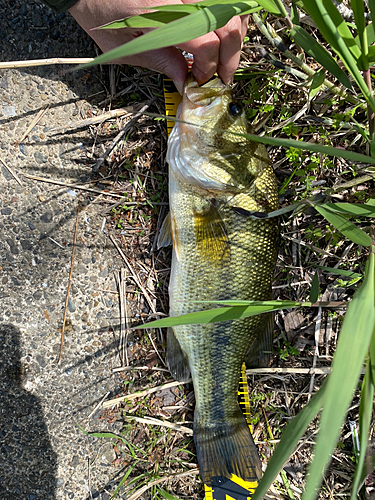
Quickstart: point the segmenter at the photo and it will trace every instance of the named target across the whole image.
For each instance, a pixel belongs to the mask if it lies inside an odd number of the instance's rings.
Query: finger
[[[243,15],[245,16],[240,16],[241,22],[241,34],[242,42],[243,40],[247,34],[250,15]]]
[[[231,19],[225,26],[215,31],[220,41],[219,62],[218,60],[217,72],[224,83],[228,84],[232,83],[234,74],[239,64],[242,41],[242,20],[237,16]]]
[[[217,69],[219,59],[220,41],[217,35],[213,32],[179,45],[180,48],[194,55],[194,62],[192,67],[192,71],[199,84],[203,83],[210,79],[215,73]]]

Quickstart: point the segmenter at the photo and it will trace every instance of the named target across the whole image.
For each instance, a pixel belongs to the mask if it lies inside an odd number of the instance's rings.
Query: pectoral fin
[[[194,220],[197,251],[201,257],[214,260],[221,259],[229,247],[228,237],[224,222],[216,206],[212,202],[208,207],[202,210],[196,210],[194,214]]]
[[[190,375],[190,370],[187,356],[182,349],[175,335],[173,328],[168,328],[167,337],[167,365],[171,374],[174,379],[181,382],[185,382],[189,379]]]
[[[179,258],[180,251],[179,250],[179,240],[175,221],[172,212],[169,212],[162,224],[158,238],[157,245],[158,249],[169,246],[173,245],[177,258]]]
[[[157,248],[160,249],[160,248],[169,246],[173,245],[172,233],[171,222],[171,212],[169,212],[165,218],[160,229],[160,230],[157,242]]]
[[[257,338],[248,352],[246,358],[246,364],[247,368],[257,368],[270,366],[269,365],[271,358],[273,340],[274,326],[274,314],[272,313],[263,316],[266,316],[265,320],[262,325],[262,329],[259,333]]]

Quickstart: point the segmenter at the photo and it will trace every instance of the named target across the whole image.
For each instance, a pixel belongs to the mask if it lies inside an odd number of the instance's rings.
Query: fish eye
[[[233,101],[234,102],[229,103],[228,108],[229,112],[233,117],[237,117],[242,113],[243,109],[241,105],[237,102]]]

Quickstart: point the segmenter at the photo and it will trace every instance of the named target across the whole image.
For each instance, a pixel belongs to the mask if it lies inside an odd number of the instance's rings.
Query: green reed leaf
[[[363,231],[357,226],[351,222],[346,218],[338,214],[332,210],[327,207],[326,203],[321,205],[315,205],[315,209],[333,225],[337,230],[347,237],[353,242],[366,247],[371,246],[372,241],[369,235]]]
[[[282,434],[281,439],[275,450],[271,459],[254,493],[250,500],[261,500],[282,468],[284,464],[288,459],[306,430],[312,421],[323,407],[326,397],[327,379],[317,393],[313,396],[311,400],[288,424]]]
[[[95,58],[93,61],[79,66],[76,69],[86,68],[93,65],[106,63],[120,58],[137,54],[151,49],[157,49],[173,45],[177,45],[206,34],[223,26],[235,15],[240,15],[253,11],[254,2],[245,0],[230,4],[223,4],[208,6],[202,8],[184,17],[162,26],[154,30],[134,39],[127,43]]]
[[[360,44],[361,53],[360,57],[362,62],[362,69],[367,71],[368,67],[368,58],[367,60],[368,52],[368,43],[367,36],[365,15],[364,6],[364,0],[351,0],[351,6],[353,11],[356,28]]]
[[[354,39],[347,25],[331,0],[304,0],[304,5],[316,24],[319,30],[331,47],[338,55],[356,82],[362,93],[373,110],[375,111],[375,101],[363,78],[359,67],[361,60],[361,51]]]
[[[233,301],[237,305],[204,310],[186,314],[176,317],[170,317],[161,319],[135,327],[135,329],[139,329],[163,327],[169,327],[188,324],[203,324],[207,323],[231,320],[253,316],[272,311],[288,308],[300,307],[303,303],[299,302],[287,301],[250,301],[251,305],[244,304],[244,301]],[[227,303],[231,301],[222,301]]]
[[[348,277],[352,279],[362,279],[363,275],[358,273],[352,272],[354,271],[340,269],[317,265],[318,268],[328,272],[334,274],[340,275]]]
[[[351,500],[356,500],[360,487],[362,486],[361,481],[368,446],[373,404],[374,392],[374,384],[372,383],[371,368],[371,361],[369,357],[366,364],[366,370],[362,385],[359,412],[359,438],[360,450],[353,482]]]
[[[364,282],[355,293],[346,313],[340,334],[334,359],[332,365],[332,371],[329,376],[325,396],[325,401],[320,421],[320,429],[314,450],[314,459],[309,469],[303,500],[314,500],[322,480],[322,476],[327,466],[339,436],[340,430],[359,378],[365,357],[367,353],[375,325],[375,254],[373,245],[366,267]]]
[[[371,217],[375,217],[375,206],[368,204],[362,204],[340,203],[328,203],[324,205],[331,210],[337,212],[353,216]]]
[[[315,273],[312,282],[310,293],[310,297],[309,297],[311,302],[314,303],[318,300],[319,292],[319,286],[320,286],[318,273],[316,271]]]
[[[324,48],[308,33],[301,26],[294,26],[291,30],[291,35],[295,42],[302,47],[304,51],[312,57],[328,71],[338,79],[343,85],[351,90],[352,86],[348,77],[325,48]],[[324,82],[324,77],[323,80],[320,84]]]

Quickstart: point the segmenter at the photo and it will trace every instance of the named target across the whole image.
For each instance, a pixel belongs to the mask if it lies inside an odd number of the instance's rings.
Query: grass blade
[[[375,206],[367,204],[354,204],[342,202],[343,203],[327,203],[326,206],[331,210],[349,215],[356,216],[375,217]]]
[[[368,444],[369,438],[369,433],[371,422],[374,393],[374,386],[372,382],[371,369],[371,361],[369,357],[367,361],[366,372],[363,380],[361,394],[359,413],[359,432],[360,450],[353,482],[351,500],[356,500],[358,492],[361,486],[361,479],[363,472]]]
[[[246,305],[237,305],[205,310],[186,314],[176,317],[165,318],[135,327],[135,329],[140,329],[162,327],[169,327],[186,324],[201,324],[244,318],[272,311],[288,308],[301,307],[301,302],[283,301],[264,301],[264,304]],[[267,302],[271,302],[271,304],[267,304]]]
[[[368,69],[368,58],[367,60],[368,52],[368,45],[366,27],[365,15],[364,8],[364,4],[363,0],[351,0],[351,6],[353,11],[356,28],[358,36],[360,42],[362,67],[363,71]]]
[[[373,246],[367,263],[364,282],[354,295],[352,301],[349,305],[340,334],[334,359],[332,365],[332,371],[328,379],[324,406],[321,417],[320,428],[314,452],[314,459],[309,469],[303,500],[314,500],[322,480],[322,475],[326,468],[338,438],[341,427],[358,381],[365,357],[373,334],[375,323],[375,247]]]
[[[358,280],[363,278],[363,275],[352,271],[334,268],[327,267],[318,265],[317,267],[330,273],[331,273],[348,277],[351,279],[358,279]]]
[[[321,387],[319,391],[315,394],[311,400],[296,417],[291,420],[283,432],[279,443],[276,448],[264,474],[259,483],[251,500],[261,500],[291,454],[297,445],[300,439],[309,425],[323,407],[326,397],[327,379]]]
[[[295,42],[302,47],[304,51],[312,57],[328,71],[338,79],[343,85],[351,90],[352,86],[347,76],[328,52],[308,33],[301,26],[294,26],[290,33]]]
[[[319,285],[320,285],[319,281],[319,277],[317,272],[315,272],[312,282],[312,284],[310,294],[310,301],[313,303],[317,302],[319,294]]]
[[[251,134],[236,134],[246,137],[254,142],[258,142],[275,146],[281,146],[287,148],[295,148],[312,152],[320,153],[335,157],[350,159],[358,162],[375,164],[375,158],[350,151],[329,146],[290,139],[283,139],[265,136],[261,137]],[[233,131],[232,135],[236,135]]]
[[[340,215],[333,211],[325,204],[320,205],[316,204],[315,209],[334,226],[337,230],[343,234],[353,242],[366,247],[371,246],[372,242],[371,237],[351,222],[346,218]]]
[[[331,0],[304,0],[304,5],[316,24],[321,33],[329,44],[338,55],[356,82],[362,93],[373,110],[375,111],[375,101],[362,76],[357,63],[361,61],[361,52],[352,35],[347,25]]]
[[[242,1],[231,4],[221,4],[204,7],[182,18],[165,25],[134,39],[127,43],[95,58],[93,61],[77,67],[77,69],[86,68],[93,65],[106,63],[120,58],[136,54],[153,49],[163,48],[172,45],[177,45],[206,34],[223,26],[235,15],[240,15],[252,10],[253,2]]]

